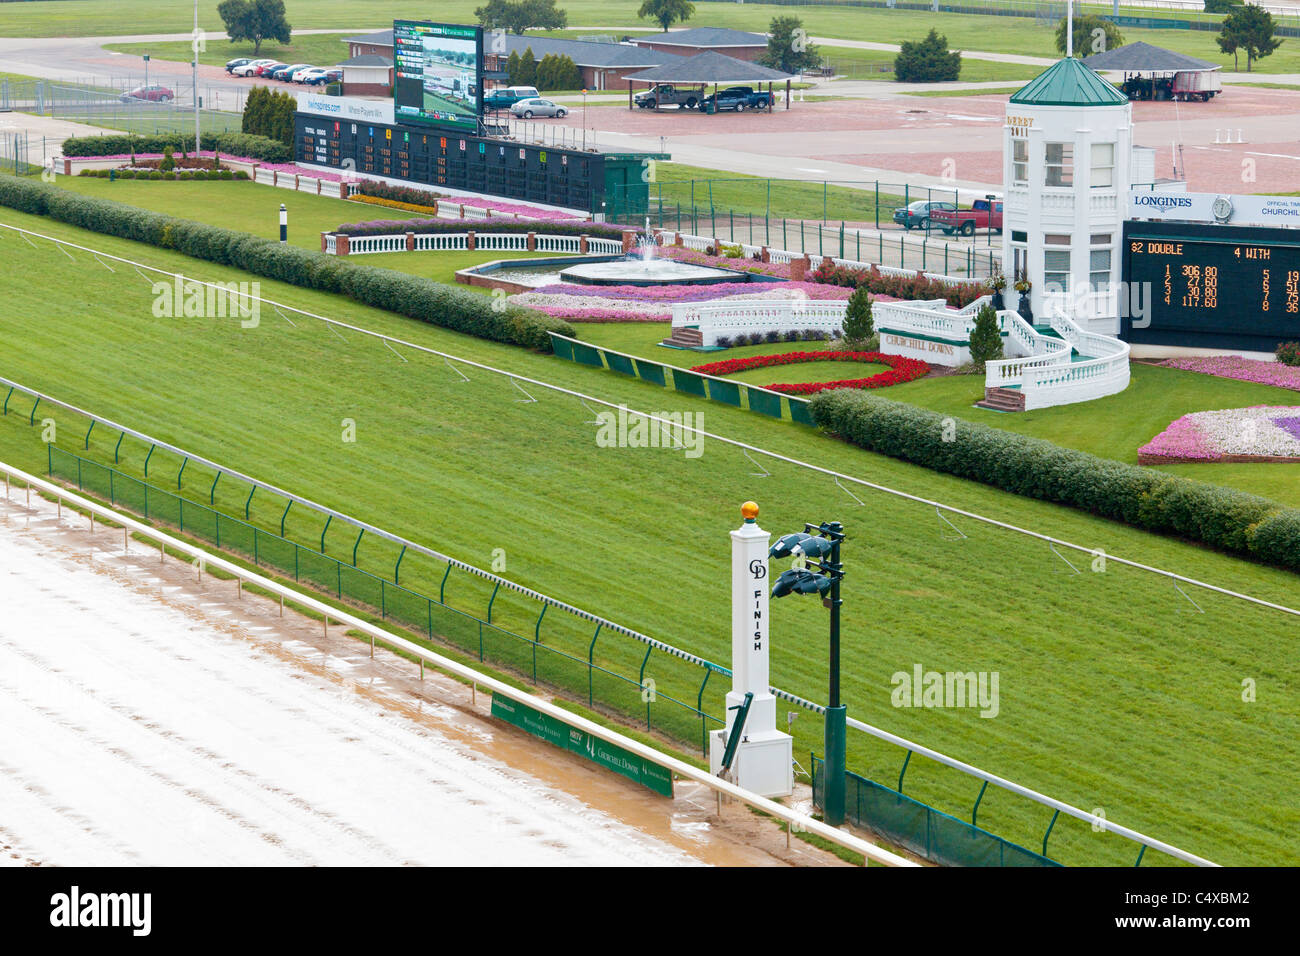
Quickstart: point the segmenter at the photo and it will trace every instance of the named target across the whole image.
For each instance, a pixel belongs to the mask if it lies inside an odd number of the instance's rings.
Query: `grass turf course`
[[[509,577],[716,660],[727,660],[726,540],[739,500],[759,499],[765,527],[778,533],[820,516],[845,519],[851,534],[845,627],[845,694],[854,715],[1066,800],[1223,862],[1287,861],[1288,809],[1295,804],[1295,715],[1279,703],[1295,692],[1295,665],[1283,617],[1197,592],[1202,618],[1167,583],[1118,567],[1076,578],[1042,546],[986,527],[968,527],[969,540],[944,542],[932,511],[858,490],[868,505],[860,509],[828,480],[768,462],[773,476],[757,480],[739,451],[711,444],[695,462],[667,451],[596,449],[588,412],[572,400],[542,391],[538,405],[517,403],[515,390],[476,371],[467,385],[436,359],[401,363],[379,343],[341,340],[312,324],[292,329],[271,314],[252,332],[197,320],[154,320],[148,287],[137,275],[113,275],[82,254],[75,264],[51,247],[36,250],[8,232],[0,240],[24,281],[0,330],[6,375],[480,565],[504,545]],[[873,456],[799,429],[591,370],[425,327],[324,296],[263,282],[263,294],[636,407],[703,411],[708,428],[800,457],[1285,602],[1293,592],[1295,577]],[[995,721],[968,711],[897,710],[889,706],[889,676],[917,662],[935,669],[1000,671],[1003,709]],[[775,603],[773,672],[782,687],[815,699],[824,698],[823,611],[810,603]],[[239,279],[203,263],[5,211],[7,221],[199,276]],[[917,759],[909,767],[905,791],[962,817],[974,798],[973,781]],[[1062,819],[1053,832],[1052,853],[1073,862],[1131,863],[1136,848]],[[981,822],[1003,836],[1034,847],[1050,813],[994,790],[981,805]],[[0,422],[0,452],[17,465],[39,469],[45,454],[23,408]],[[852,765],[883,781],[895,780],[902,754],[853,734]],[[503,595],[495,617],[528,634],[533,611]],[[600,649],[633,675],[642,652],[610,641]],[[807,717],[796,724],[799,749],[819,748],[820,725]],[[1260,680],[1260,703],[1243,706],[1238,695],[1243,675]],[[57,414],[64,445],[79,448],[84,428]],[[436,570],[410,564],[402,580],[427,590]],[[547,637],[585,654],[586,629]],[[111,459],[111,439],[97,430],[91,441],[92,456]],[[342,417],[358,421],[357,444],[339,442]],[[366,545],[360,560],[390,567],[394,557]],[[684,696],[684,684],[663,669],[662,691]],[[190,470],[186,486],[205,498],[208,482]],[[253,513],[265,527],[279,523],[279,507]],[[290,530],[311,541],[321,530],[290,521]],[[138,471],[146,449],[135,447],[123,467]],[[153,461],[165,484],[180,463]],[[334,554],[352,545],[351,534],[328,540]],[[218,502],[234,512],[243,504],[218,492]]]
[[[1091,402],[1010,414],[972,407],[983,397],[984,377],[979,375],[933,376],[891,387],[883,395],[892,400],[911,403],[934,411],[1047,440],[1110,459],[1137,464],[1137,450],[1176,419],[1193,411],[1248,407],[1254,405],[1300,405],[1300,393],[1288,389],[1139,364],[1131,366],[1131,384],[1123,393]],[[667,334],[665,323],[594,323],[579,325],[580,337],[593,343],[687,369],[702,362],[777,353],[811,346],[782,344],[739,347],[708,354],[657,347]],[[1162,465],[1161,470],[1202,481],[1238,488],[1300,508],[1300,491],[1295,470],[1286,464],[1200,464]]]

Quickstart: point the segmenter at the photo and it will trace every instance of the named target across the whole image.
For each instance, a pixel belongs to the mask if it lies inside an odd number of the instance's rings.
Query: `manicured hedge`
[[[461,233],[465,232],[523,234],[531,232],[543,235],[578,236],[585,235],[595,237],[621,239],[623,229],[606,223],[541,220],[517,220],[502,217],[484,220],[476,219],[443,219],[439,218],[394,220],[384,219],[342,224],[334,231],[351,236],[362,236],[400,234],[409,231],[420,233]]]
[[[953,433],[948,416],[857,391],[839,390],[819,393],[810,399],[810,412],[819,426],[860,447],[1019,494],[1075,507],[1152,532],[1175,534],[1221,549],[1250,555],[1261,561],[1300,571],[1300,512],[1259,496],[1064,448],[1044,440],[958,420]]]
[[[62,154],[67,157],[86,157],[127,155],[133,153],[162,153],[168,145],[178,152],[193,149],[193,137],[179,133],[143,135],[113,135],[70,138],[63,143]],[[262,136],[233,132],[201,133],[200,142],[202,150],[218,152],[275,163],[289,162],[293,157],[290,147],[279,141]]]
[[[99,232],[146,243],[306,288],[347,295],[358,302],[406,315],[424,322],[487,339],[550,351],[549,330],[572,336],[575,330],[567,322],[523,307],[494,308],[497,299],[402,272],[353,264],[317,251],[282,245],[277,241],[64,190],[41,182],[0,175],[0,204]]]
[[[209,180],[250,180],[248,173],[242,170],[223,169],[219,170],[186,168],[177,170],[171,173],[165,173],[158,170],[134,169],[83,169],[77,175],[84,177],[112,179],[158,179],[174,181]]]

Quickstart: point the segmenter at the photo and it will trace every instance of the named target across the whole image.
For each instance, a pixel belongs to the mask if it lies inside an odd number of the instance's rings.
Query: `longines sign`
[[[1134,190],[1130,193],[1128,215],[1129,219],[1170,220],[1245,225],[1300,227],[1300,197],[1290,197],[1201,193],[1172,193]]]

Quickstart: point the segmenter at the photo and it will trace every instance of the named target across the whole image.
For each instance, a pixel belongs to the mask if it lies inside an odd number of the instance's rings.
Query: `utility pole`
[[[194,31],[192,35],[192,91],[194,107],[195,142],[195,150],[196,156],[200,150],[200,119],[199,100],[197,92],[197,58],[199,50],[198,15],[198,0],[194,1]]]

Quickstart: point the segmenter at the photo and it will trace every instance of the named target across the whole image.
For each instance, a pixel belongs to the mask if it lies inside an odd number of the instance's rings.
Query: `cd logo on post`
[[[767,572],[766,564],[760,559],[755,559],[750,562],[749,568],[755,580],[761,580],[766,576]]]

